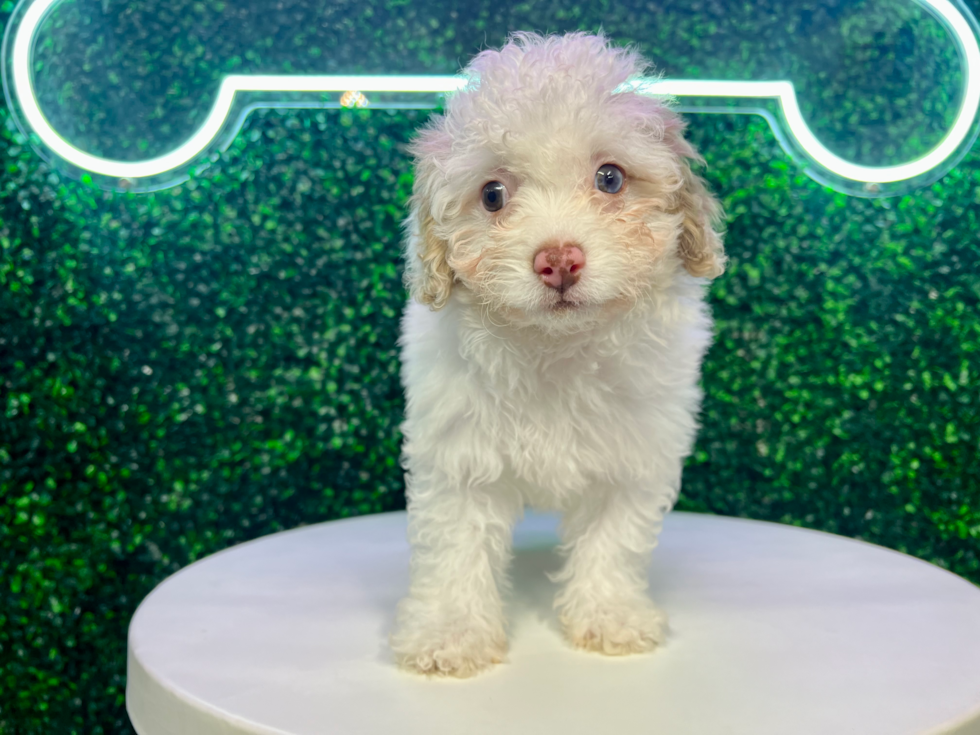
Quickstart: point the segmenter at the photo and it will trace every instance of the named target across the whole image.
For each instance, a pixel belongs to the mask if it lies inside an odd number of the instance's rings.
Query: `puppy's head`
[[[435,117],[413,144],[417,172],[408,225],[406,279],[414,298],[437,309],[445,305],[453,288],[506,322],[521,326],[533,325],[555,332],[574,332],[656,298],[680,273],[713,278],[724,269],[721,239],[715,229],[721,217],[720,208],[689,164],[698,157],[683,137],[683,122],[659,99],[617,88],[643,73],[647,64],[633,51],[610,47],[603,37],[576,33],[563,36],[515,35],[502,50],[481,52],[465,71],[469,85],[449,100],[445,116]]]

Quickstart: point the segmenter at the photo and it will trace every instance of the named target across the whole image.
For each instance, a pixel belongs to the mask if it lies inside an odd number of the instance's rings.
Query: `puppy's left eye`
[[[493,181],[488,183],[483,187],[482,194],[482,202],[485,209],[491,212],[499,211],[504,206],[506,197],[506,188],[500,181]]]
[[[600,191],[612,194],[618,193],[622,188],[624,180],[624,173],[619,167],[613,164],[605,164],[597,170],[595,177],[595,187]]]

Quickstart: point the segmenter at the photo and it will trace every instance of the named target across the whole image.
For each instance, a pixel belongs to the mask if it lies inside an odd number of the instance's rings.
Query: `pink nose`
[[[534,257],[533,266],[535,273],[541,276],[542,281],[548,286],[563,292],[577,282],[585,265],[585,256],[579,247],[572,245],[563,245],[542,249]]]

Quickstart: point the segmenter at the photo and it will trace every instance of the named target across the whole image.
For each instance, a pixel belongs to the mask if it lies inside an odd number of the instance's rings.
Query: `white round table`
[[[139,607],[129,630],[127,709],[139,735],[236,735],[240,733],[400,735],[575,735],[738,735],[899,735],[905,733],[980,733],[980,588],[927,563],[862,542],[776,524],[687,513],[669,514],[651,570],[651,593],[672,619],[668,643],[652,654],[614,659],[571,649],[561,640],[552,606],[554,587],[544,573],[558,567],[554,517],[531,514],[517,527],[510,612],[510,662],[469,680],[430,679],[396,670],[386,643],[396,603],[407,590],[408,551],[405,513],[392,513],[304,527],[240,545],[190,565],[158,586]]]

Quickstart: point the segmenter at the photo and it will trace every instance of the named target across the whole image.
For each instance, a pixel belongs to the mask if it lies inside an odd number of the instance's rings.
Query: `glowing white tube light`
[[[206,149],[223,127],[237,92],[316,92],[451,93],[466,85],[466,79],[456,76],[311,75],[230,75],[223,78],[213,107],[202,125],[186,142],[167,154],[144,161],[122,161],[93,156],[71,145],[56,132],[40,109],[31,75],[31,51],[36,33],[46,14],[59,0],[35,0],[26,11],[15,36],[11,60],[13,90],[25,120],[49,150],[68,163],[93,173],[132,180],[156,176],[186,165]],[[641,80],[625,86],[645,93],[681,97],[770,98],[778,100],[791,136],[812,160],[827,171],[852,181],[878,184],[908,180],[935,169],[956,152],[969,133],[980,102],[980,47],[969,23],[949,0],[919,0],[944,20],[962,48],[964,89],[962,101],[953,125],[940,142],[924,156],[903,164],[877,167],[854,164],[832,153],[814,136],[802,116],[792,82],[786,81]]]

